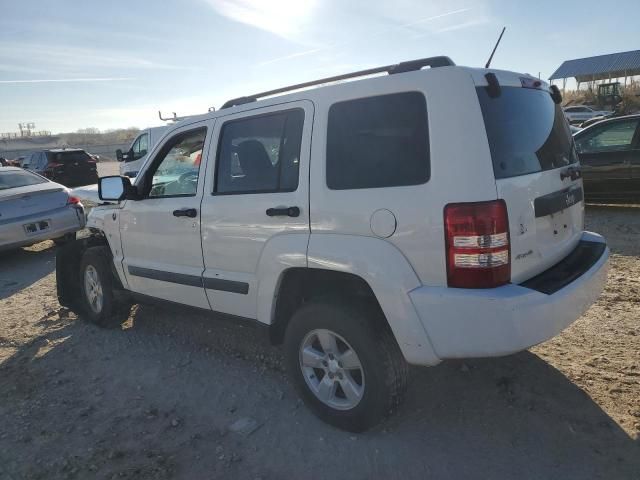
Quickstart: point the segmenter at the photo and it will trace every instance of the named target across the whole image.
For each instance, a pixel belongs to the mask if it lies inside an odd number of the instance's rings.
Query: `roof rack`
[[[432,68],[456,65],[448,56],[436,56],[432,57],[408,61],[396,64],[373,68],[325,78],[280,88],[256,94],[232,99],[223,104],[221,109],[223,109],[254,102],[261,98],[322,84],[330,83],[352,78],[367,76],[385,72],[390,75],[400,73],[419,70],[424,67],[428,66]]]
[[[163,121],[171,121],[176,122],[195,116],[198,114],[182,116],[177,116],[176,112],[171,112],[172,116],[167,117],[163,117],[161,112],[159,109],[158,113],[159,119]],[[215,111],[215,107],[209,107],[207,111],[209,113],[213,112]]]

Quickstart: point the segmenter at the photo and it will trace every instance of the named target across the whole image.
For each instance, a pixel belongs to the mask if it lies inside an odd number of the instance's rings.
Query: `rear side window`
[[[68,163],[82,162],[87,161],[92,159],[86,152],[82,151],[71,151],[69,152],[48,152],[47,156],[49,161],[63,164]]]
[[[481,107],[492,158],[495,178],[506,178],[549,170],[572,164],[578,161],[568,123],[560,106],[555,104],[547,91],[518,87],[502,87],[500,97],[490,98],[485,87],[477,87],[477,93]]]
[[[634,136],[638,123],[638,119],[630,119],[628,120],[618,121],[599,126],[593,127],[577,137],[576,142],[577,149],[579,153],[590,153],[625,150],[631,150]]]
[[[327,187],[336,190],[418,185],[428,181],[430,174],[429,147],[426,102],[423,94],[416,92],[406,92],[341,102],[331,106],[329,113],[327,139]]]
[[[301,144],[304,119],[304,112],[301,108],[287,111],[230,121],[224,124],[221,131],[218,151],[215,193],[223,194],[240,193],[267,193],[296,191],[298,184]]]

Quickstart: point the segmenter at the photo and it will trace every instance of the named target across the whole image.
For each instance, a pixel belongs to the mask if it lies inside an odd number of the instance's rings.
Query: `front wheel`
[[[80,267],[80,283],[83,308],[85,316],[90,322],[103,327],[116,327],[123,323],[128,317],[129,309],[115,298],[113,286],[113,278],[107,253],[103,247],[93,247],[86,250],[83,255]]]
[[[399,404],[406,389],[408,374],[408,367],[379,309],[368,306],[357,306],[337,300],[333,302],[312,302],[299,309],[290,321],[285,337],[285,353],[288,370],[297,390],[309,408],[321,419],[339,428],[354,432],[360,432],[377,424]]]

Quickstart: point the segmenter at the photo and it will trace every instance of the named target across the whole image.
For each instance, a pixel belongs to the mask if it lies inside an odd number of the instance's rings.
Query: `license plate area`
[[[580,202],[583,200],[583,191],[581,187],[575,186],[534,199],[534,204],[535,214],[536,218],[545,217],[567,209]]]
[[[47,218],[46,220],[42,220],[22,225],[25,231],[28,236],[36,235],[40,233],[44,232],[50,229],[51,225],[51,220]]]

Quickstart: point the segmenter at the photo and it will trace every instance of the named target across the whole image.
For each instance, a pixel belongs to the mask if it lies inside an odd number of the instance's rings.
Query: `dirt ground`
[[[447,362],[433,368],[415,369],[405,404],[388,422],[362,435],[347,434],[321,423],[300,403],[283,373],[281,351],[268,345],[256,330],[174,310],[145,306],[135,307],[123,329],[104,330],[85,323],[58,305],[55,294],[55,249],[50,242],[0,256],[0,479],[166,479],[411,479],[442,478],[515,479],[640,479],[640,207],[589,207],[587,227],[606,235],[613,252],[608,286],[598,303],[562,335],[531,350],[505,358]]]

